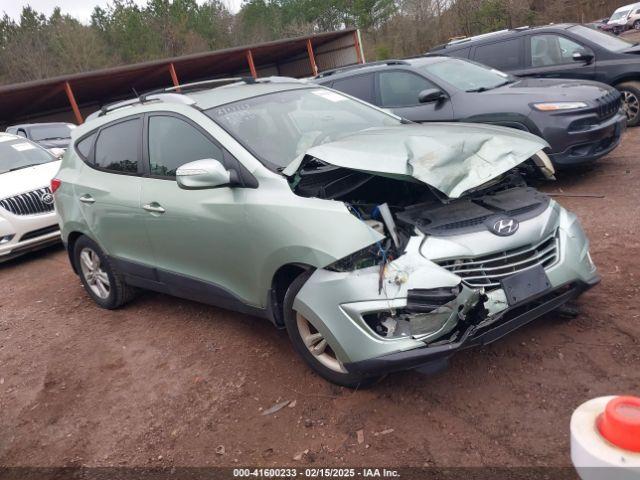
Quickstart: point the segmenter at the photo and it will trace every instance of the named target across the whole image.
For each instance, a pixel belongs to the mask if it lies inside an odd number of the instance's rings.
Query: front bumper
[[[539,216],[521,223],[518,231],[510,237],[497,237],[486,230],[452,237],[412,237],[403,255],[389,264],[384,277],[383,290],[379,291],[379,269],[375,267],[347,272],[334,272],[323,269],[316,270],[296,297],[293,307],[310,321],[323,335],[348,371],[375,374],[415,367],[449,357],[458,350],[491,342],[570,300],[598,282],[599,278],[588,253],[588,242],[575,216],[551,200],[549,208]],[[541,296],[526,299],[524,303],[509,306],[504,292],[500,287],[486,292],[461,282],[461,278],[427,258],[463,257],[486,254],[519,246],[548,237],[557,232],[559,245],[558,260],[544,271],[552,287]],[[373,312],[389,311],[400,312],[407,309],[409,291],[461,287],[455,300],[427,315],[433,318],[434,331],[415,331],[393,338],[382,336],[367,323],[367,315]],[[474,322],[464,316],[478,306],[488,313]]]
[[[572,115],[559,115],[546,123],[542,133],[544,137],[550,144],[552,151],[549,156],[556,167],[566,167],[593,162],[614,150],[620,143],[622,135],[626,128],[626,117],[621,112],[604,121],[600,121],[591,114],[586,116]],[[574,129],[571,125],[578,125],[584,121],[585,128]]]
[[[36,215],[30,215],[20,216],[2,211],[2,216],[0,216],[0,262],[3,262],[30,251],[39,249],[59,242],[61,238],[60,233],[57,214],[54,212]]]
[[[526,302],[512,307],[502,312],[485,327],[481,324],[477,326],[470,326],[456,342],[435,346],[426,346],[408,351],[397,352],[357,362],[344,364],[349,372],[369,374],[379,374],[416,368],[447,360],[458,351],[476,346],[488,345],[549,312],[576,298],[583,292],[600,282],[600,277],[595,277],[588,282],[577,282],[563,286],[536,298],[530,299]]]

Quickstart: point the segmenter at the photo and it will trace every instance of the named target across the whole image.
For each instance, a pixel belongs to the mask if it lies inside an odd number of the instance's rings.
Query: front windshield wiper
[[[515,83],[516,80],[510,79],[498,84],[488,87],[479,87],[475,89],[471,89],[465,91],[468,93],[477,93],[484,92],[486,91],[495,89],[509,84]]]
[[[71,138],[69,137],[64,137],[58,136],[56,137],[48,137],[37,140],[35,141],[57,140],[66,140]]]
[[[34,164],[29,164],[17,167],[12,168],[7,171],[9,172],[18,170],[35,166],[41,165],[41,163],[32,163]]]

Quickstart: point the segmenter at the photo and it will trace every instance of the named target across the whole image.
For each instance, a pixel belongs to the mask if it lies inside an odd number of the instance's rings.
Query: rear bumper
[[[549,141],[553,151],[549,155],[554,164],[559,167],[571,166],[593,162],[614,150],[620,143],[622,135],[626,128],[626,118],[623,114],[619,113],[601,123],[594,123],[591,127],[578,131],[570,131],[570,125],[580,119],[568,117],[564,117],[564,126],[560,129],[550,126],[544,137]]]
[[[422,367],[445,361],[458,351],[476,346],[487,345],[551,311],[576,298],[583,292],[599,283],[600,278],[596,277],[587,283],[582,281],[571,283],[555,289],[523,304],[516,305],[502,312],[498,318],[492,318],[490,324],[486,325],[471,326],[463,333],[458,341],[450,344],[419,348],[407,351],[393,353],[353,363],[345,364],[345,368],[349,371],[364,374],[380,374]]]

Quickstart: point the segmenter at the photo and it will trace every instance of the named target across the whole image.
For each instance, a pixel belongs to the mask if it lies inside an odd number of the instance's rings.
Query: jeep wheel
[[[639,124],[640,118],[640,82],[636,81],[632,81],[630,82],[626,82],[618,85],[617,88],[621,93],[623,98],[623,108],[627,118],[627,123],[629,127],[633,127]]]
[[[640,30],[640,20],[636,20],[633,25],[633,28],[636,30]]]
[[[304,273],[294,280],[286,292],[283,306],[285,325],[290,339],[296,351],[316,373],[330,382],[350,388],[364,388],[376,382],[381,377],[373,376],[366,376],[348,372],[332,348],[329,340],[325,338],[313,325],[310,321],[301,314],[293,310],[293,301],[300,290],[309,277],[311,273]]]
[[[113,268],[107,257],[96,243],[87,237],[82,236],[74,245],[74,260],[80,277],[86,291],[99,306],[106,309],[115,309],[132,299],[135,294],[135,290],[126,284],[121,276]]]

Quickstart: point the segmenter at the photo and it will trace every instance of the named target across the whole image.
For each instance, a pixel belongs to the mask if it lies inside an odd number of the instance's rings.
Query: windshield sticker
[[[19,143],[17,144],[11,145],[11,147],[18,151],[24,151],[31,150],[37,148],[33,145],[28,143]]]
[[[334,102],[339,102],[347,100],[347,98],[335,92],[330,91],[326,90],[313,90],[312,93],[316,95],[331,101]]]

